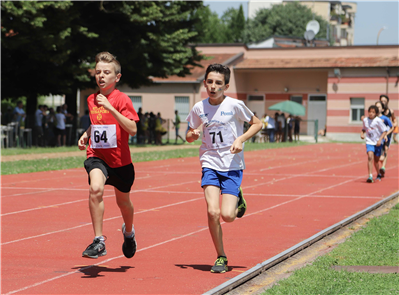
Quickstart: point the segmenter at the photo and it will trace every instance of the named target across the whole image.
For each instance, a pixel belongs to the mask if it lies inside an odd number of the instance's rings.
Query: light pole
[[[384,25],[379,31],[377,35],[377,40],[376,45],[378,45],[379,39],[379,37],[381,33],[383,30],[387,29],[386,25],[385,27]]]

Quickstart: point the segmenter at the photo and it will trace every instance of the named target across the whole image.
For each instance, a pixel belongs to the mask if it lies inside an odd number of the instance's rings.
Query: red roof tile
[[[235,69],[256,69],[279,68],[319,68],[352,67],[395,67],[399,66],[399,61],[397,56],[393,56],[389,57],[363,57],[345,58],[341,57],[321,58],[306,58],[290,59],[284,58],[262,59],[246,59],[235,66]]]
[[[187,75],[186,77],[181,77],[174,75],[167,78],[158,78],[154,77],[152,78],[153,82],[196,82],[205,74],[207,66],[212,63],[218,63],[222,64],[228,60],[236,55],[237,54],[206,54],[205,56],[210,59],[205,59],[200,62],[200,64],[204,67],[191,67],[191,75]]]

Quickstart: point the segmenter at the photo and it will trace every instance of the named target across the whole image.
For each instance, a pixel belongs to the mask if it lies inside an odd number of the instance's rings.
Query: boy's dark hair
[[[373,105],[372,105],[368,108],[368,112],[370,112],[371,109],[375,110],[376,115],[380,114],[379,113],[379,110],[377,106]]]
[[[226,66],[221,64],[210,64],[206,70],[205,79],[206,80],[207,80],[208,74],[211,72],[216,72],[224,75],[225,83],[226,85],[229,84],[230,78],[230,71],[229,67]]]
[[[375,104],[375,105],[380,104],[381,104],[382,108],[382,113],[384,113],[386,109],[386,108],[385,104],[380,101],[377,101]]]
[[[381,96],[380,94],[380,101],[382,97],[385,97],[389,103],[389,97],[386,95],[382,94]]]

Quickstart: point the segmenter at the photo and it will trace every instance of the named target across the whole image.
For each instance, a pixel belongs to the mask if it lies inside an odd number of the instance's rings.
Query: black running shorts
[[[84,166],[88,174],[88,181],[90,185],[90,171],[96,168],[100,169],[106,177],[106,181],[105,184],[113,186],[122,192],[130,192],[132,186],[135,178],[135,174],[134,167],[132,163],[128,165],[116,168],[112,168],[107,165],[102,159],[95,157],[90,157],[84,161]]]

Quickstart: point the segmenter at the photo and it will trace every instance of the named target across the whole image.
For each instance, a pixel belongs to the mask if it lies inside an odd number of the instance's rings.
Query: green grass
[[[324,256],[319,257],[311,266],[307,266],[299,270],[295,271],[293,275],[286,279],[281,281],[276,285],[261,295],[316,294],[355,294],[364,295],[399,294],[399,274],[374,274],[355,272],[349,272],[345,270],[337,271],[332,269],[331,266],[336,265],[399,266],[399,241],[398,237],[399,231],[399,203],[388,214],[370,220],[365,228],[353,234],[352,237],[336,248],[330,253]]]
[[[47,159],[25,160],[6,162],[1,162],[1,175],[15,174],[67,169],[83,167],[83,163],[86,158],[85,152],[82,152],[82,156],[75,157]],[[154,161],[175,158],[198,157],[198,151],[200,142],[196,142],[191,148],[175,150],[163,151],[139,152],[131,154],[133,163],[149,161]],[[43,148],[21,149],[2,149],[2,155],[40,154],[41,153],[54,153],[78,151],[77,147],[62,147],[58,148]],[[245,151],[251,151],[265,149],[291,147],[307,144],[309,143],[281,143],[277,144],[271,143],[245,143]],[[134,147],[140,150],[143,146]]]

